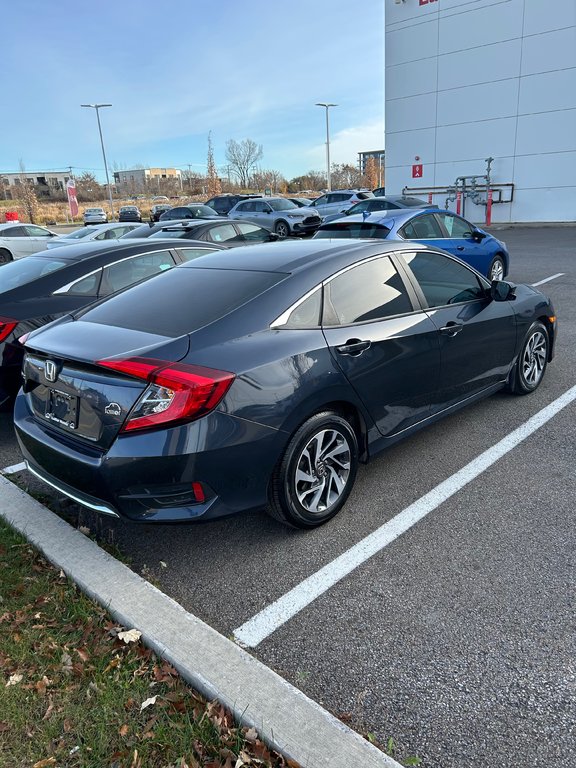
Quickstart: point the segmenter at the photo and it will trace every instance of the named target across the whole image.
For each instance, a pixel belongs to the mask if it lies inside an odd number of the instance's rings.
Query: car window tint
[[[463,219],[457,216],[449,214],[438,214],[441,218],[450,238],[458,239],[465,238],[470,238],[472,232],[473,226]]]
[[[361,200],[362,200],[374,197],[372,196],[374,195],[370,192],[359,192],[355,195]]]
[[[391,230],[384,225],[366,222],[331,222],[322,226],[314,235],[314,239],[349,238],[370,238],[385,239]]]
[[[247,222],[240,222],[236,225],[241,233],[245,241],[254,242],[262,242],[269,241],[270,237],[270,234],[268,230]]]
[[[326,285],[325,304],[323,318],[323,325],[344,325],[360,322],[367,322],[413,311],[413,307],[401,278],[388,257],[382,257],[359,265],[334,278]]]
[[[287,321],[283,327],[286,328],[305,328],[318,327],[320,323],[320,314],[322,303],[322,292],[319,287],[313,294],[306,299],[293,310],[289,316]]]
[[[407,239],[436,239],[445,237],[433,214],[426,214],[428,215],[417,216],[406,224],[400,231],[401,235]]]
[[[100,292],[102,296],[108,295],[131,285],[141,280],[171,268],[175,264],[171,255],[167,250],[154,253],[138,255],[121,261],[104,268]]]
[[[246,202],[244,203],[240,203],[236,206],[236,210],[239,212],[248,212],[257,210],[254,206],[254,204],[250,202]]]
[[[236,230],[232,224],[225,224],[216,226],[209,230],[206,238],[214,242],[224,242],[232,239],[238,237]]]
[[[10,262],[2,265],[0,276],[0,294],[4,293],[62,268],[69,265],[70,263],[62,260],[40,257],[36,257],[32,255],[25,258]]]
[[[192,332],[222,317],[284,279],[285,274],[269,272],[195,268],[193,262],[168,271],[150,281],[146,281],[82,314],[82,320],[173,337]]]
[[[311,205],[315,207],[318,206],[323,205],[327,203],[327,196],[323,195],[312,202]]]
[[[205,256],[215,251],[211,248],[193,247],[195,248],[178,248],[178,251],[184,261],[190,261],[201,256]]]
[[[65,289],[58,289],[55,293],[66,295],[95,296],[98,294],[98,290],[100,283],[102,270],[97,270],[96,272],[80,279],[67,286]]]
[[[434,307],[484,298],[486,294],[486,286],[477,275],[461,263],[439,253],[429,252],[419,252],[410,254],[402,254],[413,273],[430,307]]]
[[[26,225],[26,229],[29,236],[34,237],[50,237],[50,233],[44,228],[32,225]]]
[[[15,227],[6,228],[0,231],[0,237],[6,238],[21,237],[26,237],[28,236],[27,232],[23,226],[19,226]]]

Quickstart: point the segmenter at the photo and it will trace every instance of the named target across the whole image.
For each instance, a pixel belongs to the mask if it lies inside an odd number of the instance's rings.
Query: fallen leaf
[[[55,764],[56,763],[56,759],[54,757],[50,757],[39,761],[34,764],[32,768],[46,768]]]
[[[64,673],[72,673],[72,660],[69,654],[64,650],[61,657],[61,662]]]
[[[119,730],[119,734],[123,737],[126,737],[129,732],[129,726],[126,724],[123,724]]]
[[[135,629],[129,629],[131,630],[122,631],[118,632],[118,638],[124,641],[125,645],[132,642],[137,642],[141,637],[141,632]]]
[[[91,532],[89,527],[83,526],[79,526],[78,530],[82,533],[87,536],[90,535]]]
[[[140,707],[140,711],[144,710],[146,708],[151,705],[155,704],[158,697],[157,695],[154,696],[147,699],[142,703]]]
[[[44,721],[48,720],[50,717],[54,708],[54,705],[52,700],[50,697],[49,701],[49,705],[42,719]]]
[[[10,726],[8,723],[4,722],[0,722],[0,733],[10,730]]]
[[[252,728],[248,729],[244,735],[245,740],[252,742],[256,740],[257,740],[258,736],[256,729],[252,727]]]
[[[76,648],[76,651],[81,660],[85,662],[88,661],[89,657],[89,653],[84,650],[84,649],[80,648]]]
[[[23,678],[22,674],[17,673],[12,675],[11,675],[5,687],[7,687],[15,685],[21,682]]]

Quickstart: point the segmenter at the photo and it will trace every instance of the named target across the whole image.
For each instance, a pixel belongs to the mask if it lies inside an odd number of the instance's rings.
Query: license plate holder
[[[55,389],[50,389],[45,414],[46,419],[63,427],[73,430],[77,429],[78,419],[78,397],[66,393]]]

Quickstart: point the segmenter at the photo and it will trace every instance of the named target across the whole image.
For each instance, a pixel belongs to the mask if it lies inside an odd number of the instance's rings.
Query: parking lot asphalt
[[[398,760],[417,755],[425,768],[490,767],[570,768],[576,764],[575,709],[574,530],[576,407],[573,401],[391,543],[339,580],[251,649],[251,653],[337,716],[383,743],[393,738]],[[326,526],[308,533],[287,529],[259,512],[197,526],[133,526],[78,510],[76,521],[118,546],[131,560],[133,569],[223,635],[230,636],[253,617],[441,484],[560,398],[576,384],[576,306],[576,227],[498,229],[511,250],[511,281],[533,283],[549,280],[540,287],[553,298],[560,322],[556,357],[537,392],[525,398],[499,394],[458,413],[397,445],[361,470],[354,491],[342,512]],[[21,462],[7,415],[0,420],[0,468]],[[14,477],[49,496],[52,492],[21,471]]]

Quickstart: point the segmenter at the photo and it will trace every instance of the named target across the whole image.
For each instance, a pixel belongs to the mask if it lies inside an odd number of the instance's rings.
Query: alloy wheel
[[[306,444],[301,453],[296,464],[295,477],[295,491],[299,502],[311,515],[322,515],[338,501],[346,489],[351,467],[351,449],[345,435],[335,429],[324,429],[315,434]]]

